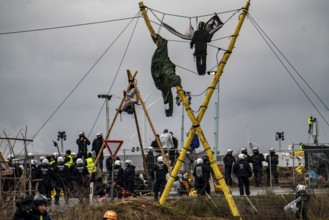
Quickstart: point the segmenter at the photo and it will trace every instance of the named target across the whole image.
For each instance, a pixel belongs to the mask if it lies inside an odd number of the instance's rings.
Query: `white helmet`
[[[121,161],[120,160],[116,160],[114,164],[116,166],[121,166]]]
[[[252,149],[254,150],[252,151],[257,150],[258,150],[258,147],[253,147]]]
[[[36,165],[37,163],[37,161],[33,159],[31,161],[31,165]]]
[[[270,147],[269,150],[271,152],[275,152],[275,149],[272,147]]]
[[[83,164],[83,160],[80,158],[78,158],[76,162],[79,166],[80,165]]]
[[[49,164],[48,158],[47,160],[46,158],[42,160],[42,164]]]
[[[97,132],[96,136],[102,136],[102,132]]]
[[[163,162],[164,161],[163,156],[159,156],[157,159],[157,162]]]
[[[59,153],[58,152],[54,152],[53,155],[56,159],[59,155]]]
[[[28,152],[28,157],[31,158],[35,157],[32,155],[34,154],[30,152],[29,154]]]
[[[71,154],[72,158],[77,158],[77,153],[76,152],[72,152]]]
[[[131,164],[131,160],[127,160],[126,159],[125,164],[129,164],[130,165]]]
[[[40,156],[39,160],[40,158],[40,161],[44,161],[42,160],[46,158],[45,156]]]
[[[58,164],[63,163],[64,163],[64,161],[63,157],[59,156],[57,159],[57,163],[60,163]]]
[[[80,130],[79,135],[84,135],[84,133],[85,132],[81,131]]]
[[[241,153],[241,154],[238,155],[238,158],[242,160],[243,159],[245,159],[246,155]]]
[[[228,149],[227,152],[228,153],[232,153],[234,151],[232,149]]]
[[[199,157],[196,161],[197,166],[198,165],[203,164],[203,160],[200,158]]]
[[[301,191],[305,191],[305,185],[299,184],[298,184],[296,188],[296,191],[299,192]]]

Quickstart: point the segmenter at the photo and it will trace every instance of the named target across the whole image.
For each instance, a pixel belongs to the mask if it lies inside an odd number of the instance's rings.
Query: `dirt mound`
[[[72,207],[68,210],[63,213],[54,212],[52,216],[54,219],[85,220],[96,220],[102,219],[104,213],[108,210],[112,210],[116,212],[118,216],[118,220],[169,220],[184,219],[199,220],[203,219],[208,220],[223,220],[223,218],[215,217],[205,217],[189,215],[183,213],[178,211],[175,207],[175,202],[168,202],[165,206],[161,206],[158,202],[148,198],[132,198],[128,199],[122,200],[117,200],[111,203],[107,202],[98,205],[86,206],[79,205]]]

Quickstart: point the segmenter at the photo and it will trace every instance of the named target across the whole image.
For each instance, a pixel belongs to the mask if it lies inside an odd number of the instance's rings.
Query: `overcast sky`
[[[10,136],[15,136],[28,127],[27,138],[32,138],[40,128],[131,20],[122,21],[43,31],[0,35],[0,128]],[[307,119],[311,114],[319,120],[319,143],[329,143],[329,127],[310,103],[255,29],[250,20],[246,19],[236,43],[234,51],[225,68],[220,81],[219,114],[219,149],[224,153],[228,147],[236,151],[251,141],[257,143],[265,148],[272,147],[278,148],[278,143],[275,139],[275,133],[282,130],[286,136],[281,149],[287,149],[288,144],[312,141],[307,133]],[[127,29],[113,45],[56,113],[36,136],[33,143],[28,146],[28,150],[43,153],[51,153],[55,151],[51,140],[56,140],[58,131],[67,131],[67,140],[64,144],[66,149],[77,150],[76,141],[79,131],[89,134],[104,101],[98,98],[97,94],[110,92],[113,96],[110,102],[110,114],[111,122],[122,97],[122,91],[127,87],[127,77],[126,70],[138,71],[137,82],[143,98],[148,97],[146,104],[156,130],[159,134],[166,128],[174,132],[175,136],[181,141],[182,108],[175,105],[173,117],[165,117],[160,91],[156,90],[150,72],[151,59],[155,48],[143,19],[134,19]],[[307,1],[303,0],[294,0],[260,1],[251,1],[250,14],[299,72],[304,79],[327,105],[329,105],[328,73],[329,65],[329,52],[328,0]],[[36,1],[0,0],[0,33],[70,25],[124,18],[134,17],[139,11],[138,0],[112,1],[88,1],[76,0]],[[207,14],[238,9],[244,5],[245,0],[197,1],[183,0],[177,1],[143,1],[146,6],[167,13],[194,17]],[[124,140],[124,149],[139,145],[133,117],[124,114],[117,120],[111,135],[111,139]],[[175,64],[196,72],[194,60],[188,42],[169,41],[168,46],[170,58]],[[177,67],[176,72],[182,79],[183,89],[197,96],[206,90],[212,80],[212,76],[201,76]],[[217,92],[215,91],[201,124],[209,144],[214,147],[215,140],[214,136],[215,126]],[[189,25],[189,19],[165,15],[163,20],[183,34]],[[143,140],[147,148],[154,138],[150,128],[144,125],[145,119],[141,109],[137,109]],[[239,16],[235,15],[215,34],[214,39],[232,35]],[[301,81],[294,71],[289,69],[324,117],[329,122],[328,112]],[[92,141],[98,131],[105,133],[105,111],[104,108],[89,138]],[[208,69],[216,65],[216,48],[208,47]],[[155,30],[168,40],[181,40],[164,29],[154,24]],[[203,94],[192,98],[192,107],[194,111],[198,110],[204,98]],[[227,48],[230,38],[211,42],[213,46]],[[192,125],[185,113],[185,134]],[[7,142],[1,142],[0,151],[8,153]],[[234,12],[220,14],[221,20],[226,21]],[[15,152],[20,153],[23,145],[16,143]],[[120,69],[118,69],[127,47],[128,48]],[[196,19],[192,18],[192,25],[196,27]],[[153,15],[149,13],[151,20],[157,21]],[[218,57],[219,61],[223,53],[219,52]],[[208,20],[207,16],[198,20]],[[161,20],[163,14],[157,14]],[[127,45],[131,36],[131,44]],[[174,97],[177,92],[173,89]],[[136,30],[132,35],[136,23]]]

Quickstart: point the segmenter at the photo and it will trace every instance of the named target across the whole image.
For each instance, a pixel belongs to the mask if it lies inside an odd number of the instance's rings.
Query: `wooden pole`
[[[119,106],[119,107],[114,116],[114,118],[109,128],[108,129],[105,139],[106,140],[107,140],[113,128],[115,122],[119,113],[119,111],[121,108],[124,102],[125,98],[126,97],[123,97]],[[102,151],[103,151],[103,150],[105,146],[105,142],[104,141],[99,152],[95,160],[95,163],[92,169],[93,170],[95,169],[95,165],[96,166]],[[132,79],[133,80],[134,80],[138,72],[136,71],[133,76]],[[130,83],[127,88],[127,90],[129,89],[130,85]]]

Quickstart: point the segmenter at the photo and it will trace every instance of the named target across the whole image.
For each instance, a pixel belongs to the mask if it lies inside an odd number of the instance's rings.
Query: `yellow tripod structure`
[[[240,215],[232,196],[226,184],[223,176],[219,170],[217,164],[210,147],[203,133],[200,123],[204,115],[212,95],[221,76],[223,72],[224,67],[228,60],[233,50],[236,40],[241,28],[247,13],[250,5],[250,1],[248,0],[243,8],[237,25],[230,41],[229,45],[220,62],[213,80],[209,88],[200,109],[200,111],[196,118],[191,109],[187,99],[181,86],[176,86],[177,92],[192,123],[188,136],[185,142],[179,157],[171,173],[170,177],[162,194],[160,200],[160,204],[164,204],[169,193],[170,189],[181,166],[186,156],[187,152],[192,140],[195,133],[197,132],[199,136],[201,142],[210,161],[210,163],[216,179],[221,186],[222,186],[225,197],[230,207],[232,214],[236,217],[240,217]],[[158,44],[157,40],[157,36],[151,24],[144,6],[143,2],[140,2],[139,5],[141,11],[147,27],[150,33],[152,38],[156,45]]]

